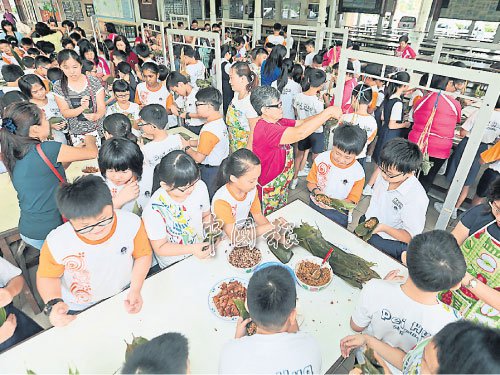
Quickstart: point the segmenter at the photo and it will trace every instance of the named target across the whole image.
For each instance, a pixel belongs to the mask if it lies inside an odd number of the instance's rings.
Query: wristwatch
[[[54,305],[60,302],[64,302],[62,298],[56,298],[47,302],[44,307],[43,311],[46,316],[49,316],[51,312]]]
[[[186,112],[185,118],[188,120],[192,118],[191,117],[190,114]]]
[[[192,147],[188,145],[188,146],[185,147],[184,150],[186,152]]]
[[[472,278],[469,282],[465,287],[468,289],[474,289],[477,285],[478,280],[476,278]]]
[[[312,189],[311,193],[315,195],[315,190],[321,190],[317,187],[316,187]]]

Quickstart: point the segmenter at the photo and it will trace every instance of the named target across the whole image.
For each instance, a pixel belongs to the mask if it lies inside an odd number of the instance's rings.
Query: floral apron
[[[282,172],[274,179],[265,185],[261,187],[262,191],[262,206],[263,214],[266,215],[270,214],[286,205],[288,198],[288,187],[293,178],[294,172],[294,166],[293,149],[290,145],[286,145],[287,148],[285,161],[285,165]]]
[[[491,225],[497,225],[495,221],[492,221],[467,238],[461,247],[463,253],[467,264],[467,272],[474,276],[478,281],[498,290],[500,286],[500,272],[497,271],[500,266],[500,243],[496,240],[488,233],[487,228]],[[440,298],[443,302],[448,304],[458,310],[464,318],[497,328],[500,326],[500,315],[499,311],[479,300],[471,291],[462,286],[458,291],[448,291],[440,294]]]
[[[245,115],[241,111],[237,110],[231,102],[228,108],[226,116],[226,122],[228,129],[230,152],[232,153],[239,149],[246,148],[248,141],[250,131],[241,126],[240,117]]]

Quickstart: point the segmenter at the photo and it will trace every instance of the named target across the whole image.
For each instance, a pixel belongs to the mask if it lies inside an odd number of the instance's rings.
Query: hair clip
[[[14,134],[16,133],[17,127],[14,123],[12,119],[8,117],[7,117],[3,119],[2,120],[2,128],[5,128],[9,133]]]

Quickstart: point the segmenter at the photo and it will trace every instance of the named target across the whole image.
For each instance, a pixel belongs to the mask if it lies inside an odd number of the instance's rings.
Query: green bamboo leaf
[[[0,310],[0,326],[4,325],[3,324],[6,320],[7,316],[6,309],[3,307],[1,307]]]

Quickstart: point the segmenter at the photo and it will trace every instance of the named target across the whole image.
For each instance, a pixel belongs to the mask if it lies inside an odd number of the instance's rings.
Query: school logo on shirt
[[[394,210],[401,210],[403,208],[403,204],[402,202],[397,199],[399,198],[394,198],[392,201]]]
[[[313,370],[312,365],[309,365],[302,369],[292,370],[285,369],[277,372],[276,371],[276,375],[307,375],[311,374],[310,375],[314,374]]]
[[[65,268],[65,273],[71,274],[71,283],[69,286],[69,291],[75,298],[77,304],[84,304],[92,301],[92,297],[89,271],[87,269],[85,261],[85,253],[80,253],[67,256],[62,259],[62,263]]]
[[[318,186],[322,189],[324,189],[327,184],[327,177],[332,165],[322,162],[318,164],[317,172],[317,176]]]

